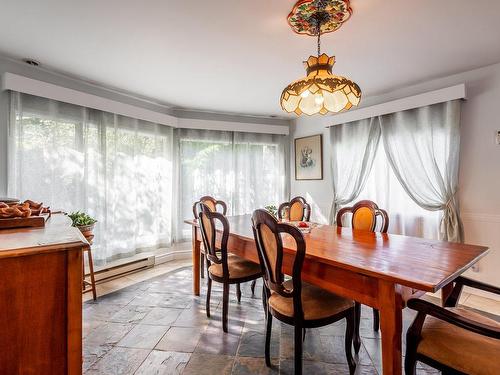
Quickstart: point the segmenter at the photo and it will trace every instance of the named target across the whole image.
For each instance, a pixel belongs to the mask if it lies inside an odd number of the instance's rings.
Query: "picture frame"
[[[322,134],[315,135],[309,136],[294,139],[295,157],[295,180],[323,180],[323,151]]]

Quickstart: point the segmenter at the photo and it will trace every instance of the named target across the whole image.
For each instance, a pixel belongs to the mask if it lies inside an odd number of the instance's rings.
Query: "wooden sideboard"
[[[29,228],[0,230],[0,375],[21,374],[82,374],[82,250],[89,245],[78,229],[71,227],[71,222],[66,216],[59,214],[49,218],[44,228]]]

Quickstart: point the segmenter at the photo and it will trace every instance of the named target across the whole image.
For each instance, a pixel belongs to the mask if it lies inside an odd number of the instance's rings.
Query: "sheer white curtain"
[[[446,102],[381,116],[381,133],[387,158],[397,179],[413,201],[421,207],[430,211],[442,211],[443,215],[439,228],[440,238],[447,241],[458,242],[463,242],[463,226],[460,217],[457,193],[458,185],[460,134],[460,100]]]
[[[247,214],[258,208],[271,204],[278,205],[286,196],[286,157],[288,137],[280,135],[228,132],[187,129],[178,129],[179,149],[179,200],[180,204],[179,227],[178,238],[186,238],[190,236],[190,228],[183,224],[183,220],[192,217],[192,204],[205,194],[227,202],[229,215]]]
[[[9,195],[41,201],[55,209],[62,209],[66,211],[83,210],[97,218],[93,251],[94,260],[98,266],[108,261],[130,256],[142,251],[169,246],[172,240],[172,203],[173,181],[172,146],[173,139],[172,128],[160,125],[24,94],[13,93],[9,148]]]
[[[434,239],[439,239],[439,225],[441,217],[441,211],[428,211],[418,206],[407,194],[394,174],[388,161],[385,153],[383,143],[380,142],[377,149],[375,159],[369,176],[363,189],[356,200],[368,199],[377,203],[379,207],[386,210],[389,215],[389,233],[399,234]]]
[[[330,127],[330,135],[332,159],[331,160],[333,192],[333,198],[330,215],[330,223],[335,223],[337,212],[342,205],[346,205],[358,197],[365,184],[370,172],[379,142],[380,136],[380,130],[379,121],[376,117]]]
[[[355,122],[332,127],[332,145],[334,172],[334,203],[332,207],[332,215],[338,204],[346,205],[356,200],[369,199],[388,211],[390,218],[389,232],[459,242],[463,240],[463,228],[460,216],[457,196],[459,160],[460,131],[460,101],[450,101]],[[367,127],[366,121],[379,128],[378,132],[371,127]],[[373,159],[373,167],[369,168],[369,161]],[[352,127],[349,133],[345,133],[347,127]],[[382,138],[383,142],[378,143],[378,138]],[[350,136],[345,138],[338,133]]]

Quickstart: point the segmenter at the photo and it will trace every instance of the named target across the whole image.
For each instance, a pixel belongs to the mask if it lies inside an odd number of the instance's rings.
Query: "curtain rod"
[[[466,90],[464,83],[453,86],[420,94],[391,101],[338,114],[332,117],[332,124],[325,127],[327,128],[345,123],[361,120],[368,118],[426,106],[443,102],[459,99],[466,99]]]

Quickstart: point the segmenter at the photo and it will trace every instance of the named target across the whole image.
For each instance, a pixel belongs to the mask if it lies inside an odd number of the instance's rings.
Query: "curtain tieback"
[[[451,206],[457,193],[457,190],[454,190],[456,191],[452,193],[449,198],[444,205],[445,210],[446,209],[449,209]]]

